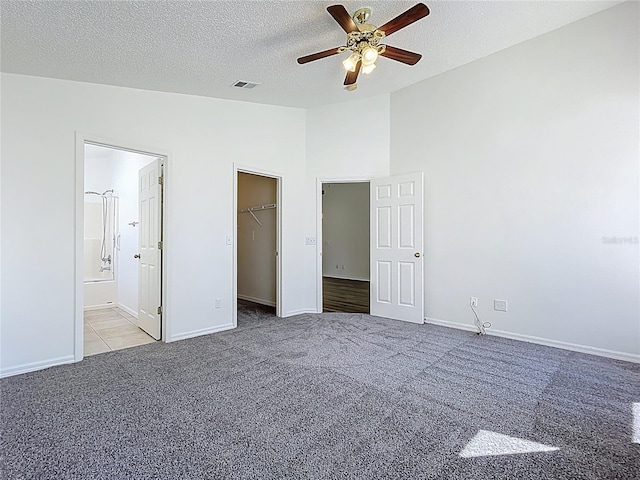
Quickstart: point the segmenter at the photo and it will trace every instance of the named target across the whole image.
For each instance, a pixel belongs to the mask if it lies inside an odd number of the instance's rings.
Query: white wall
[[[84,191],[92,191],[100,193],[113,188],[113,161],[110,154],[112,150],[93,145],[85,145],[85,152],[84,189]]]
[[[638,356],[640,350],[639,273],[638,267],[639,191],[639,73],[638,2],[629,2],[392,94],[391,99],[391,169],[393,174],[421,170],[425,171],[425,294],[427,318],[472,325],[469,296],[478,296],[480,319],[492,322],[495,330]],[[507,299],[510,311],[503,313],[493,311],[493,299]],[[605,244],[604,237],[634,237],[635,243]]]
[[[276,208],[253,213],[261,225],[248,213],[238,214],[237,225],[237,260],[238,264],[237,277],[237,293],[239,298],[272,306],[276,306],[276,243],[277,221]],[[238,173],[238,210],[246,208],[277,203],[277,180],[257,175]]]
[[[356,101],[319,107],[307,110],[306,131],[307,135],[306,150],[307,178],[315,182],[315,178],[371,178],[389,175],[390,135],[390,95],[382,95],[376,97],[361,99]]]
[[[17,75],[3,73],[1,82],[2,110],[2,299],[1,374],[6,375],[74,359],[75,186],[75,135],[77,131],[113,139],[120,146],[143,146],[169,154],[166,188],[168,231],[166,245],[168,281],[166,315],[170,322],[168,339],[173,340],[232,327],[232,246],[226,245],[225,237],[233,234],[233,162],[283,173],[283,315],[315,307],[315,279],[303,269],[315,261],[315,254],[304,247],[305,230],[299,218],[311,218],[314,212],[305,199],[305,114],[303,110]],[[213,298],[222,298],[222,309],[214,309]]]
[[[370,217],[369,182],[359,183],[329,183],[323,184],[322,209],[322,249],[323,275],[336,278],[342,278],[356,280],[369,280],[370,258],[369,252],[370,248]]]

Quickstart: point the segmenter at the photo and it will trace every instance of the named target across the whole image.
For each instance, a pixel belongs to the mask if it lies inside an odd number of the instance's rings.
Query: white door
[[[138,299],[138,326],[158,341],[161,337],[161,270],[162,212],[162,164],[161,159],[157,159],[142,168],[139,172],[138,192],[139,196],[139,257],[138,280],[139,284]]]
[[[370,311],[372,315],[419,323],[424,323],[423,260],[423,172],[377,179],[370,182]]]

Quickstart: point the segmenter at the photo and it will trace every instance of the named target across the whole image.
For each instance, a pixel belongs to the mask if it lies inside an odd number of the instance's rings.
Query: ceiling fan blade
[[[426,16],[430,13],[428,7],[422,3],[418,3],[418,4],[388,22],[377,29],[385,32],[385,36],[388,36],[397,31],[409,25]]]
[[[420,54],[405,50],[395,47],[386,45],[385,51],[379,54],[390,59],[410,65],[415,65],[423,56]]]
[[[359,31],[356,25],[351,16],[347,11],[344,6],[340,5],[333,5],[326,8],[328,12],[344,30],[347,34],[355,31]]]
[[[356,83],[361,67],[361,61],[358,61],[356,68],[354,72],[348,71],[345,78],[344,85],[351,85]]]
[[[333,55],[338,54],[340,49],[337,47],[332,49],[331,49],[301,57],[297,59],[298,64],[303,64]]]

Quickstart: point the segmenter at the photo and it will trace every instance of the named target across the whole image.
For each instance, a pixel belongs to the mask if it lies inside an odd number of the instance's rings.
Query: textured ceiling
[[[371,75],[361,75],[356,92],[347,92],[343,87],[344,71],[340,61],[346,53],[302,65],[296,64],[296,58],[345,44],[346,35],[326,11],[327,6],[341,2],[350,13],[363,6],[372,7],[371,23],[379,26],[414,5],[415,1],[111,1],[23,1],[1,0],[1,71],[6,72],[296,107],[311,107],[391,92],[578,20],[621,2],[617,1],[457,1],[425,0],[431,15],[386,38],[384,43],[423,54],[422,61],[412,67],[384,58],[377,60],[378,67]],[[250,90],[229,86],[238,79],[261,84]]]

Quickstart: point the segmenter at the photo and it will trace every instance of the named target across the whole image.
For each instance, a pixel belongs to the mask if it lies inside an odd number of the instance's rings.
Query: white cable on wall
[[[491,323],[489,322],[481,322],[478,315],[477,311],[476,311],[474,306],[470,306],[474,314],[477,326],[479,330],[477,335],[485,335],[486,333],[485,329],[491,327]]]

